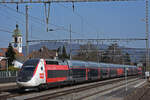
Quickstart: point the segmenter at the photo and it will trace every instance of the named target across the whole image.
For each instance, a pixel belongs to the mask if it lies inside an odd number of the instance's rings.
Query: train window
[[[35,67],[36,67],[39,61],[39,59],[30,59],[26,61],[23,65],[24,66],[31,66],[31,65]]]
[[[66,65],[68,64],[64,61],[59,61],[59,65]]]
[[[46,61],[46,64],[55,65],[59,65],[58,61]]]

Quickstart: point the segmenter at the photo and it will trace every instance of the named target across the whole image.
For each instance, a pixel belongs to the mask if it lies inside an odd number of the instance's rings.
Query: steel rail
[[[54,99],[58,97],[59,97],[70,94],[79,92],[87,90],[101,86],[103,86],[109,84],[116,83],[114,82],[124,81],[124,77],[122,78],[120,80],[120,78],[116,80],[112,80],[104,82],[100,83],[102,82],[98,83],[96,83],[91,85],[85,86],[74,88],[64,90],[56,92],[51,93],[49,94],[41,95],[34,97],[32,97],[24,100],[30,100],[30,99],[34,100],[41,99],[41,100]],[[128,78],[130,79],[134,78],[132,77]],[[135,79],[135,76],[134,77]]]
[[[103,90],[100,90],[96,92],[90,94],[76,99],[74,100],[83,100],[92,96],[94,96],[101,93],[106,92],[108,91],[116,88],[125,86],[125,83],[120,84],[118,87],[118,85],[114,86],[111,87]],[[140,80],[138,79],[130,81],[127,82],[127,84],[131,83],[130,84],[133,82]]]

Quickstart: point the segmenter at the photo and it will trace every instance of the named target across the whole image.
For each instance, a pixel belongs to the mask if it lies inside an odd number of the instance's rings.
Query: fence
[[[4,78],[13,77],[17,77],[18,75],[18,71],[0,71],[0,78]]]
[[[16,79],[18,75],[18,71],[7,71],[9,72],[5,71],[0,71],[0,83],[5,83],[12,82],[16,82]]]

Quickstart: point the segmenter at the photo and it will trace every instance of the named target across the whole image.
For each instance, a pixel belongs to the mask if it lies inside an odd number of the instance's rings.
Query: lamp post
[[[150,70],[150,69],[149,66],[150,68],[149,63],[149,22],[148,24],[149,18],[148,20],[149,16],[147,15],[149,15],[148,11],[149,12],[148,8],[149,9],[148,3],[149,5],[148,0],[146,0],[146,4],[145,7],[146,5],[145,11],[146,9],[146,16],[145,14],[146,19],[145,17],[146,30],[146,48],[147,52],[146,57],[146,70],[149,74]]]
[[[128,69],[129,68],[125,67],[125,76],[126,88],[126,93],[128,89],[127,88],[127,73]]]
[[[27,59],[29,52],[28,37],[28,5],[26,5],[26,59]]]
[[[72,52],[72,45],[71,47],[72,43],[72,40],[71,42],[72,37],[71,30],[72,32],[71,27],[71,23],[70,26],[70,47],[69,45],[70,49],[70,61],[72,58],[72,54],[71,56]]]

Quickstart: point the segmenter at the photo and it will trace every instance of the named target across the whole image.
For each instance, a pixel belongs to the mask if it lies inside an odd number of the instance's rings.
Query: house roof
[[[28,57],[31,58],[52,58],[56,57],[56,50],[48,50],[48,48],[46,48],[45,46],[43,47],[38,51],[34,51],[30,53]]]
[[[0,48],[0,56],[5,57],[5,53],[7,52],[8,48]],[[24,56],[23,53],[19,53],[18,50],[14,49],[15,53],[19,56]]]

